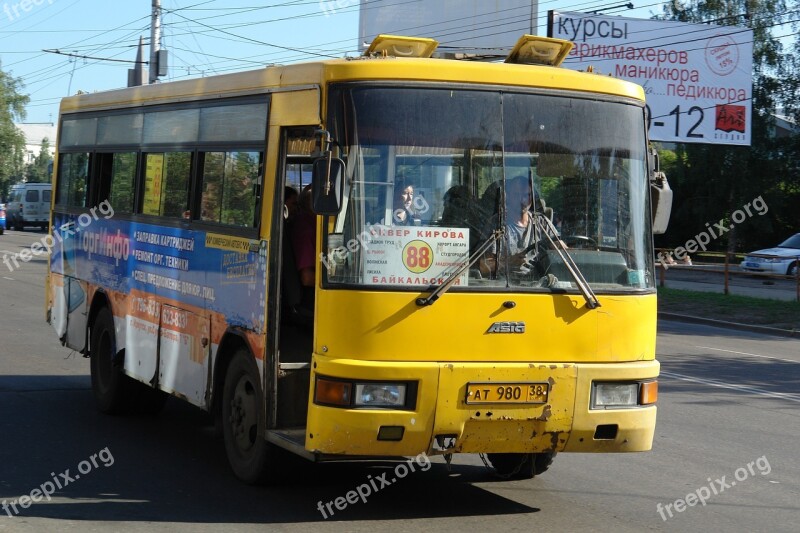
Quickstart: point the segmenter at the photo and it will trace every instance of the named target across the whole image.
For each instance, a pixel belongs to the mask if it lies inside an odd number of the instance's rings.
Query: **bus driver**
[[[527,268],[523,265],[532,253],[531,246],[536,240],[536,231],[533,219],[533,215],[530,210],[532,203],[532,190],[529,180],[524,175],[518,175],[508,180],[506,184],[505,207],[505,240],[502,254],[509,257],[509,264],[516,271],[527,273]],[[487,253],[481,264],[481,270],[483,274],[496,273],[498,253],[496,241],[494,245]],[[499,215],[495,214],[486,232],[487,235],[497,227],[497,219]]]

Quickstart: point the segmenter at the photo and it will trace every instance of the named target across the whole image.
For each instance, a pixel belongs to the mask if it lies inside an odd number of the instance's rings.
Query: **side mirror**
[[[312,173],[312,210],[319,215],[336,215],[341,211],[343,194],[343,183],[345,172],[345,164],[341,159],[333,157],[332,152],[327,151],[314,161]]]
[[[673,192],[670,187],[665,174],[659,171],[654,173],[650,183],[650,194],[652,213],[652,230],[653,234],[662,234],[666,232],[670,218],[673,199]]]

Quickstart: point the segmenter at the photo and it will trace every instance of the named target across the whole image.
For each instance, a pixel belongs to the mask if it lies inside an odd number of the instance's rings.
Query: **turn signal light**
[[[318,377],[316,381],[315,392],[315,403],[320,404],[343,406],[347,406],[351,405],[352,383],[330,380]]]
[[[658,382],[654,380],[654,381],[645,382],[641,384],[640,390],[640,394],[639,405],[648,405],[657,403],[658,391]]]

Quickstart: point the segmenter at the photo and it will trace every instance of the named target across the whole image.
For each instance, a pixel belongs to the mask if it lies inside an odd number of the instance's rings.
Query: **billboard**
[[[505,0],[501,1],[471,0],[417,0],[398,2],[386,2],[362,0],[360,4],[359,37],[359,49],[364,50],[378,34],[391,34],[433,38],[441,43],[437,53],[455,53],[506,56],[522,34],[535,34],[537,28],[538,0]]]
[[[569,12],[550,11],[548,19],[548,36],[575,41],[575,46],[561,66],[577,70],[586,70],[590,65],[597,72],[629,80],[642,85],[645,90],[649,115],[649,133],[651,140],[669,142],[723,144],[749,146],[751,141],[752,56],[753,33],[751,29],[735,26],[723,26],[640,19]]]

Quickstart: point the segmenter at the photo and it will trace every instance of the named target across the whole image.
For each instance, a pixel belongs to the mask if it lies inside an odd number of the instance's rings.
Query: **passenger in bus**
[[[392,218],[393,225],[421,225],[421,220],[419,214],[415,208],[414,195],[414,189],[413,185],[402,182],[397,182],[395,189],[395,195],[394,208]]]
[[[533,245],[536,241],[536,230],[531,212],[532,198],[532,189],[527,176],[519,175],[506,180],[505,207],[505,240],[502,250],[503,256],[508,256],[510,266],[518,272],[525,273],[529,270],[525,263],[533,256]],[[497,272],[498,247],[496,242],[481,262],[480,267],[483,274],[491,274]],[[497,227],[497,219],[499,215],[495,214],[485,232],[486,236]]]
[[[300,282],[303,287],[314,287],[316,260],[315,252],[316,226],[316,217],[312,209],[311,185],[307,185],[300,194],[297,203],[297,211],[293,218],[290,230],[295,262],[300,278]]]
[[[472,200],[468,188],[464,185],[457,185],[450,188],[445,194],[443,200],[443,212],[441,221],[441,225],[447,227],[468,227],[471,209]]]
[[[285,186],[284,195],[284,218],[287,220],[293,220],[298,208],[298,199],[299,197],[298,192],[293,186]]]

